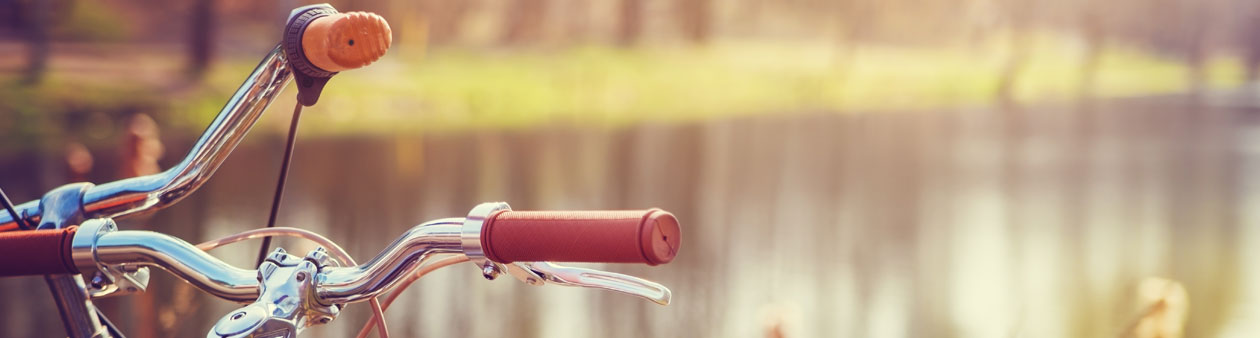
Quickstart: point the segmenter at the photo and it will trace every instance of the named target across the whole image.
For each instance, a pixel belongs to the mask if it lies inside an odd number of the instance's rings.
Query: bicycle
[[[148,287],[149,267],[157,267],[220,299],[248,304],[223,316],[208,332],[206,337],[294,337],[308,328],[332,322],[346,304],[370,301],[374,315],[358,336],[366,336],[374,326],[380,336],[388,336],[382,311],[410,284],[432,270],[469,261],[490,281],[505,273],[529,285],[551,284],[617,291],[667,306],[672,296],[668,287],[629,275],[559,265],[551,262],[586,262],[667,264],[676,256],[681,242],[679,223],[671,213],[658,209],[623,211],[514,211],[504,202],[483,203],[471,209],[466,217],[433,220],[411,228],[370,261],[359,265],[334,242],[307,230],[280,227],[256,229],[195,245],[178,238],[156,232],[119,230],[113,220],[151,213],[179,202],[206,182],[291,79],[297,82],[299,105],[314,105],[327,81],[338,72],[362,67],[382,57],[390,42],[388,23],[375,14],[360,12],[340,13],[327,4],[300,7],[291,12],[282,42],[264,57],[180,162],[164,172],[102,184],[72,183],[50,190],[41,199],[13,206],[5,200],[9,214],[0,212],[0,256],[25,258],[0,260],[0,276],[45,276],[69,337],[123,337],[92,302],[93,298],[141,293]],[[231,266],[204,251],[248,239],[273,236],[295,236],[316,242],[320,247],[299,257],[276,247],[253,271]],[[382,302],[377,298],[391,291]]]

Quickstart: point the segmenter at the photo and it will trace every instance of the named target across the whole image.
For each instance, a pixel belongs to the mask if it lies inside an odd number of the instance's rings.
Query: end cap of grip
[[[652,209],[645,215],[640,227],[640,247],[644,257],[650,266],[668,263],[674,259],[680,246],[681,240],[681,231],[676,217],[670,213],[659,209]]]
[[[282,47],[286,55],[299,91],[296,99],[303,105],[310,106],[315,104],[328,80],[338,72],[365,66],[377,60],[385,54],[392,42],[391,30],[387,22],[380,15],[364,12],[340,13],[330,5],[321,4],[301,7],[292,12],[284,30]]]
[[[298,88],[297,101],[304,106],[313,106],[318,100],[323,88],[331,77],[337,73],[321,69],[310,63],[302,46],[302,37],[310,22],[318,18],[339,13],[336,9],[326,3],[301,7],[293,10],[286,24],[281,44],[293,73],[295,82]]]

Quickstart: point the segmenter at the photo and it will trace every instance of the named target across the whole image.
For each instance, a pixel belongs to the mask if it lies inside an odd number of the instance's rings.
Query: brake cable
[[[31,230],[33,229],[16,211],[11,201],[1,188],[0,191],[0,201],[11,216],[11,217],[17,225],[20,230]]]
[[[299,102],[295,104],[294,112],[293,112],[284,151],[277,183],[266,228],[273,228],[275,224],[282,199],[292,156],[292,152],[295,145],[296,135],[303,104]],[[265,237],[260,248],[256,266],[262,264],[266,257],[270,246],[271,237]]]

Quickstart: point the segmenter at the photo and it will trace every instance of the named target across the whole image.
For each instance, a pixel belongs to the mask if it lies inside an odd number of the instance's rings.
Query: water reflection
[[[1188,105],[1179,99],[1158,98],[1008,112],[946,111],[918,114],[841,115],[821,114],[788,117],[752,117],[683,125],[649,125],[613,130],[555,127],[537,130],[304,140],[299,144],[280,225],[301,227],[327,234],[357,257],[370,257],[408,227],[433,218],[464,215],[477,202],[503,200],[520,209],[666,208],[684,222],[685,245],[676,262],[663,267],[595,266],[656,280],[674,289],[675,302],[666,308],[621,295],[560,288],[535,288],[508,281],[485,282],[471,266],[457,266],[423,279],[389,311],[391,329],[401,336],[810,337],[1082,337],[1115,336],[1133,319],[1138,282],[1155,275],[1181,282],[1190,297],[1186,337],[1241,336],[1254,331],[1257,269],[1243,254],[1255,254],[1254,181],[1246,178],[1258,153],[1248,111]],[[195,241],[263,225],[280,149],[278,136],[256,136],[229,159],[211,182],[189,199],[148,221],[154,228]],[[0,280],[5,300],[3,336],[55,336],[56,317],[38,280]],[[164,275],[153,278],[156,297],[186,304],[195,311],[178,319],[176,336],[199,336],[234,305],[203,296],[181,298],[179,283]],[[315,338],[353,335],[368,315],[360,304],[327,327],[308,332]],[[253,261],[254,245],[213,253],[243,267]],[[112,315],[125,327],[152,325],[143,318],[131,318],[124,298]],[[281,241],[292,252],[305,252],[310,244]],[[168,149],[188,149],[177,142]]]

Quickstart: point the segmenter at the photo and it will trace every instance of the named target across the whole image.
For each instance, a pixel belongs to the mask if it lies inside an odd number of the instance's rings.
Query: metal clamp
[[[99,238],[107,233],[117,231],[117,225],[111,218],[85,220],[79,227],[71,243],[71,253],[73,261],[87,281],[87,290],[92,298],[123,295],[144,292],[147,288],[150,274],[148,268],[134,265],[108,265],[101,263],[96,254],[96,245]]]
[[[315,278],[321,269],[332,266],[333,262],[323,248],[318,248],[310,252],[304,258],[287,254],[283,249],[278,248],[257,268],[260,291],[258,299],[251,304],[228,314],[221,318],[206,336],[210,338],[222,338],[226,337],[241,338],[294,338],[307,327],[329,323],[338,316],[341,305],[324,305],[317,302]]]
[[[491,280],[495,279],[502,271],[501,265],[486,258],[481,242],[481,232],[485,222],[490,216],[499,211],[511,211],[510,206],[504,202],[486,202],[478,205],[472,209],[464,220],[461,232],[461,245],[463,252],[470,262],[476,265],[486,279]]]

